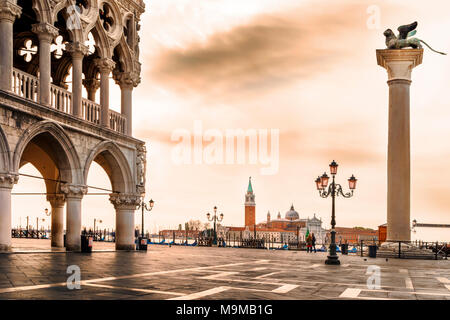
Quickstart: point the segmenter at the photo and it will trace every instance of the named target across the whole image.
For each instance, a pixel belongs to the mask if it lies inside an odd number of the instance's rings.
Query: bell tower
[[[255,200],[255,196],[253,192],[251,181],[251,177],[250,176],[247,192],[245,196],[245,226],[254,226],[255,224],[255,207],[256,205]]]

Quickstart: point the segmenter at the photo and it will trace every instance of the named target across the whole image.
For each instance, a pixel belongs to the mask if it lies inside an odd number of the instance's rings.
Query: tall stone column
[[[15,19],[21,15],[22,9],[16,5],[14,1],[6,0],[0,0],[0,90],[11,91],[12,89],[12,80],[13,58],[13,26]]]
[[[87,191],[87,187],[79,185],[70,185],[66,184],[66,185],[61,186],[61,190],[65,195],[67,205],[66,206],[67,213],[66,216],[66,251],[81,251],[81,203],[83,196]]]
[[[0,251],[6,251],[10,250],[11,246],[11,191],[14,185],[14,184],[18,182],[18,175],[8,174],[0,174]]]
[[[88,47],[80,42],[74,42],[66,44],[66,51],[72,53],[72,114],[77,117],[82,118],[83,117],[82,106],[82,70],[83,60],[84,56],[88,54]]]
[[[34,24],[32,27],[32,31],[38,35],[39,41],[39,72],[40,76],[39,83],[39,100],[41,104],[49,106],[51,101],[50,98],[51,74],[51,44],[53,40],[59,33],[57,28],[47,23],[41,23],[39,24]]]
[[[135,250],[135,225],[134,221],[135,213],[136,208],[140,202],[140,195],[111,194],[110,199],[116,210],[116,250]]]
[[[51,247],[64,247],[64,212],[65,198],[63,194],[57,194],[55,195],[51,195],[47,196],[47,201],[49,201],[51,205]]]
[[[115,74],[116,83],[120,86],[121,90],[121,113],[126,119],[126,131],[125,131],[127,135],[132,136],[132,95],[134,87],[136,87],[138,83],[138,80],[134,78],[129,72],[123,72]]]
[[[385,49],[387,50],[377,50],[377,58],[378,64],[386,69],[388,73],[389,97],[389,121],[388,144],[388,161],[387,166],[388,170],[387,203],[387,241],[410,241],[411,237],[410,226],[410,107],[410,89],[412,69],[422,63],[423,53],[423,49],[415,49],[393,50]]]
[[[95,62],[100,72],[100,94],[101,116],[101,125],[105,127],[110,127],[109,110],[109,79],[110,73],[114,70],[115,66],[115,62],[113,60],[106,58],[102,58],[100,59],[96,59]]]

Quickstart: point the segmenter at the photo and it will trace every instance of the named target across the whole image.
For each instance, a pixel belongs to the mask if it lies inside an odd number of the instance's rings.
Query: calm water
[[[442,242],[446,242],[450,243],[450,228],[427,228],[422,227],[418,228],[415,228],[416,232],[416,233],[412,232],[411,235],[411,239],[414,240],[430,241],[432,242],[437,241]]]

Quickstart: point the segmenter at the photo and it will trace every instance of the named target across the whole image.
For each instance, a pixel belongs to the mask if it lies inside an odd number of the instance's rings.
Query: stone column
[[[83,118],[82,103],[82,65],[84,56],[88,53],[88,47],[83,44],[79,42],[74,42],[66,44],[66,51],[72,53],[72,114],[80,118]]]
[[[14,3],[16,1],[4,0],[0,0],[0,90],[11,91],[12,89],[12,82],[13,56],[13,26],[15,19],[21,15],[22,9]]]
[[[120,194],[114,193],[116,194],[111,194],[110,199],[116,210],[116,250],[135,250],[135,225],[134,221],[135,213],[136,208],[140,202],[140,195],[130,195]]]
[[[101,116],[101,125],[105,127],[110,127],[109,110],[109,79],[110,73],[114,70],[115,66],[115,62],[113,60],[106,58],[102,58],[100,59],[96,59],[95,62],[100,72],[100,94]]]
[[[87,187],[79,185],[70,185],[66,184],[66,185],[61,186],[61,190],[65,195],[67,205],[66,224],[66,251],[81,251],[81,203],[83,196],[87,191]]]
[[[100,87],[100,81],[99,81],[96,79],[84,79],[83,82],[83,84],[87,92],[88,96],[88,100],[95,102],[96,100],[96,93],[97,91]]]
[[[40,76],[39,81],[39,100],[41,104],[49,106],[51,101],[50,98],[51,74],[51,44],[53,40],[59,33],[57,28],[47,23],[42,23],[38,24],[34,24],[32,27],[32,31],[38,35],[39,41],[39,72]]]
[[[6,251],[10,250],[11,246],[11,191],[14,184],[18,182],[18,175],[8,174],[0,174],[0,251]]]
[[[64,211],[63,211],[65,203],[65,199],[64,194],[58,194],[54,195],[47,195],[47,201],[49,201],[51,205],[51,247],[64,247]]]
[[[133,78],[131,74],[127,72],[124,72],[115,74],[116,83],[120,86],[121,90],[121,113],[126,119],[126,131],[125,131],[127,135],[132,136],[132,96],[133,88],[137,86],[138,82],[137,80]]]
[[[388,73],[389,97],[389,121],[388,144],[388,161],[387,166],[388,170],[387,203],[387,241],[410,241],[411,237],[410,230],[410,122],[410,89],[412,69],[422,63],[423,53],[423,49],[387,50],[377,50],[377,58],[378,64],[386,69]]]

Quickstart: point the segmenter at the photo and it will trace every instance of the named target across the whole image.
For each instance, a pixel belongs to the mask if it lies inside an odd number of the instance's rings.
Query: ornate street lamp
[[[49,210],[47,208],[43,211],[45,211],[46,216],[51,216],[51,212],[49,212]]]
[[[320,176],[315,180],[316,186],[320,196],[324,198],[331,196],[332,200],[331,238],[331,242],[329,248],[329,254],[324,264],[331,265],[339,265],[340,262],[336,253],[336,237],[335,224],[336,226],[335,217],[335,198],[340,195],[345,198],[349,198],[353,196],[353,191],[355,190],[356,186],[357,179],[352,175],[348,180],[350,192],[345,194],[341,185],[335,183],[335,176],[337,173],[338,164],[334,161],[330,164],[330,172],[332,176],[332,182],[329,186],[327,191],[326,189],[328,185],[329,177],[325,172],[322,176]]]
[[[214,209],[214,215],[211,219],[211,217],[210,213],[207,213],[207,217],[208,221],[214,222],[214,233],[213,244],[216,245],[217,243],[216,223],[216,222],[220,222],[222,221],[224,216],[222,212],[220,215],[220,220],[217,216],[217,206],[215,206]]]
[[[144,211],[149,211],[149,212],[153,209],[154,205],[154,201],[151,199],[150,199],[148,207],[147,204],[145,202],[143,197],[142,196],[142,200],[137,209],[139,210],[140,208],[142,211],[142,224],[141,237],[144,238]]]

